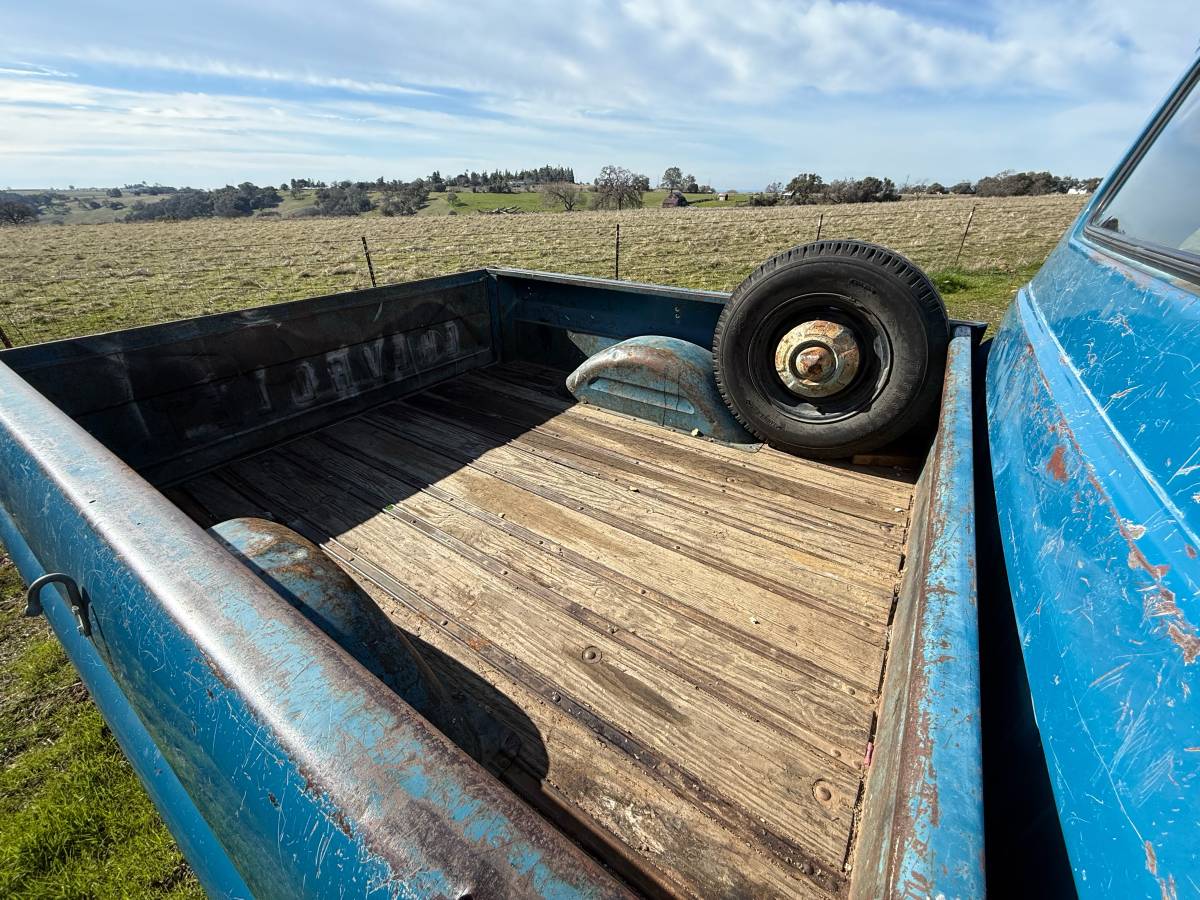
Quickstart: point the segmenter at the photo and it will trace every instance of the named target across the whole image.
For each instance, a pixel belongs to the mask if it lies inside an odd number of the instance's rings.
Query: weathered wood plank
[[[480,680],[509,698],[521,714],[515,716],[507,705],[497,708],[489,693],[432,657],[428,662],[453,693],[465,693],[464,701],[489,708],[521,741],[512,767],[492,771],[542,812],[611,863],[616,854],[637,872],[621,871],[639,884],[652,882],[671,893],[696,897],[830,897],[829,893],[800,873],[796,866],[762,851],[748,851],[747,842],[755,838],[720,824],[714,816],[681,796],[661,779],[648,777],[643,768],[562,710],[481,657],[467,643],[382,588],[348,561],[354,555],[327,535],[317,542],[347,570],[398,625],[477,675]],[[209,522],[237,516],[271,514],[268,505],[234,489],[219,476],[204,476],[187,484],[188,507]]]
[[[724,630],[724,642],[714,647],[713,621],[679,605],[598,576],[553,551],[493,526],[494,519],[476,516],[425,491],[404,496],[410,487],[349,455],[312,442],[299,442],[285,451],[310,469],[328,473],[331,480],[368,504],[414,526],[499,576],[541,596],[589,626],[607,633],[713,696],[799,739],[854,769],[870,739],[862,711],[841,688],[828,685],[819,672],[788,666],[760,653],[757,642],[746,640],[744,632]]]
[[[843,623],[810,606],[788,600],[774,592],[686,556],[667,542],[655,542],[623,530],[573,508],[547,499],[486,472],[464,465],[424,446],[378,428],[360,419],[340,424],[334,437],[323,438],[359,450],[415,483],[435,484],[459,501],[506,514],[508,519],[583,555],[603,560],[605,565],[645,584],[650,582],[682,602],[730,624],[744,628],[752,624],[760,634],[866,691],[877,691],[882,660],[882,643],[877,632],[846,628]]]
[[[867,482],[856,480],[852,486],[833,488],[821,481],[823,473],[802,481],[762,469],[749,462],[740,462],[700,451],[711,444],[684,437],[697,443],[696,448],[675,445],[643,433],[643,429],[653,428],[666,434],[670,431],[582,404],[562,408],[553,421],[554,430],[583,442],[591,441],[686,476],[725,486],[733,494],[743,494],[768,503],[795,503],[815,520],[890,539],[890,544],[897,544],[908,514],[899,502],[882,504]],[[539,402],[543,395],[529,390],[526,396],[510,398],[495,390],[486,395],[482,386],[488,382],[464,375],[431,391],[432,395],[528,419],[532,414],[525,406]]]
[[[286,503],[292,513],[319,522],[344,544],[378,562],[394,578],[562,687],[562,692],[638,739],[694,779],[699,787],[744,810],[752,810],[766,826],[836,869],[844,860],[859,783],[858,777],[796,741],[781,740],[777,731],[697,695],[696,688],[612,639],[581,624],[535,595],[492,577],[487,570],[412,528],[396,526],[398,520],[360,508],[345,493],[322,484],[304,484],[305,473],[273,454],[235,464],[232,469]],[[814,792],[821,787],[833,793],[830,802],[819,802]]]
[[[653,499],[596,477],[496,442],[469,430],[401,406],[402,416],[384,410],[365,418],[368,422],[548,499],[669,548],[780,595],[842,617],[854,626],[881,631],[893,599],[899,558],[890,573],[862,567],[858,573],[845,563],[833,563],[802,548],[788,548],[741,529],[728,527],[714,519],[656,503]]]
[[[425,393],[406,406],[490,438],[494,443],[504,443],[580,472],[604,478],[628,490],[639,492],[663,506],[677,507],[688,515],[710,516],[720,522],[844,566],[860,583],[892,583],[901,558],[901,551],[884,540],[875,540],[861,529],[816,522],[798,512],[791,504],[769,504],[743,496],[730,498],[726,487],[655,466],[652,461],[634,458],[592,441],[581,441],[555,431],[556,417],[536,425],[519,424],[493,410],[475,408]],[[403,407],[388,405],[377,410],[379,417],[387,417]]]
[[[493,385],[493,390],[541,404],[556,412],[569,411],[571,415],[617,426],[627,424],[631,430],[650,439],[689,451],[722,458],[740,465],[772,472],[779,476],[807,483],[838,486],[846,490],[854,490],[854,485],[871,484],[871,495],[881,503],[895,500],[899,506],[911,499],[911,487],[918,473],[904,468],[854,465],[839,461],[823,461],[796,457],[768,447],[749,449],[698,438],[575,401],[563,393],[561,382],[549,388],[528,382],[526,374],[533,364],[512,362],[481,369],[473,381],[485,381]]]

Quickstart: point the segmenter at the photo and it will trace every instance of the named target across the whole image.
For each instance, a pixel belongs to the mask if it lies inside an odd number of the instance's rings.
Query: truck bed
[[[573,402],[561,390],[563,373],[520,362],[478,370],[188,480],[166,493],[202,526],[250,514],[283,522],[325,548],[417,643],[423,658],[463,703],[484,709],[506,729],[505,752],[484,761],[533,806],[646,892],[706,896],[820,895],[844,893],[884,667],[889,625],[901,578],[915,471],[829,464],[725,446]]]

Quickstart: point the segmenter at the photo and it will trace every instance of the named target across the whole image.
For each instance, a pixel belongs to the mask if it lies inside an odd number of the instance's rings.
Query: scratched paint
[[[1200,725],[1193,695],[1200,686],[1197,587],[1195,512],[1179,504],[1194,486],[1172,487],[1200,429],[1186,425],[1198,407],[1185,396],[1195,382],[1156,383],[1191,370],[1181,357],[1200,351],[1200,329],[1189,347],[1175,344],[1192,319],[1172,286],[1148,304],[1145,282],[1132,281],[1074,238],[1059,248],[1030,288],[1021,291],[1004,324],[989,362],[988,403],[995,487],[1020,638],[1063,830],[1080,894],[1098,896],[1190,893],[1200,887],[1200,818],[1195,796],[1200,755],[1192,751]],[[1155,350],[1133,348],[1119,375],[1107,354],[1143,329],[1147,339],[1157,335]],[[1151,387],[1113,399],[1125,377]],[[1140,397],[1140,414],[1127,405],[1135,393]],[[1112,310],[1123,305],[1129,312],[1116,322]],[[1088,314],[1086,295],[1102,308]],[[1185,314],[1167,322],[1176,307]]]
[[[1009,311],[989,362],[987,397],[995,487],[1012,597],[1036,716],[1077,887],[1084,896],[1194,896],[1200,894],[1200,805],[1196,801],[1200,723],[1194,696],[1200,676],[1200,566],[1197,562],[1200,496],[1200,299],[1196,284],[1125,255],[1106,239],[1089,234],[1087,223],[1117,180],[1110,176]],[[1132,165],[1170,107],[1169,98],[1114,172]],[[1200,69],[1198,60],[1177,84],[1173,97],[1188,89]]]

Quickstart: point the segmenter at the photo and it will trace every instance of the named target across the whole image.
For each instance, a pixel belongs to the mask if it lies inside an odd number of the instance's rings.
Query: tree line
[[[987,196],[1036,196],[1068,192],[1073,190],[1092,193],[1102,181],[1101,177],[1082,178],[1055,175],[1047,171],[1037,172],[1016,172],[1012,170],[1005,170],[995,175],[984,177],[975,182],[961,181],[947,187],[938,182],[907,184],[900,188],[901,194],[921,194],[944,195],[949,194]]]
[[[801,173],[790,180],[785,186],[777,182],[768,185],[764,191],[751,196],[747,205],[756,206],[889,202],[901,200],[901,196],[892,179],[869,176],[859,179],[837,179],[827,182],[817,173]]]
[[[575,174],[572,167],[544,165],[535,169],[524,169],[513,172],[497,169],[490,173],[486,172],[465,171],[456,175],[444,177],[436,169],[426,180],[432,191],[442,192],[456,188],[488,193],[511,193],[518,190],[535,190],[539,185],[557,183],[575,183]]]
[[[286,193],[296,200],[314,192],[314,204],[291,211],[288,216],[354,216],[377,208],[383,216],[412,216],[427,204],[430,192],[447,192],[453,214],[456,189],[508,194],[516,190],[539,190],[544,207],[564,210],[640,208],[652,185],[648,176],[617,165],[605,165],[590,185],[578,184],[572,167],[546,165],[536,168],[482,172],[466,171],[448,178],[437,171],[412,181],[390,180],[328,182],[306,178],[293,178],[279,185],[260,187],[250,182],[209,190],[138,183],[105,190],[104,199],[74,198],[60,192],[0,192],[0,224],[30,224],[43,215],[66,215],[72,203],[84,209],[125,209],[122,198],[131,199],[126,221],[172,220],[211,217],[233,218],[254,215],[276,215]],[[1075,191],[1093,192],[1102,179],[1006,170],[974,182],[962,181],[947,187],[938,182],[897,185],[889,178],[835,179],[827,182],[817,173],[800,173],[785,184],[774,182],[745,200],[746,205],[756,206],[891,202],[905,195],[973,195],[983,197],[1035,196]],[[669,166],[658,181],[661,189],[691,193],[710,193],[714,190],[677,166]],[[163,198],[148,203],[141,197]]]
[[[903,195],[945,195],[950,194],[988,197],[1036,196],[1067,192],[1073,190],[1091,193],[1103,179],[1053,175],[1049,172],[1017,172],[1006,170],[995,175],[982,178],[975,182],[962,181],[947,187],[938,182],[907,184],[897,187],[891,179],[872,176],[856,179],[837,179],[827,182],[817,173],[802,173],[794,177],[785,185],[779,182],[770,183],[763,191],[750,196],[747,203],[753,206],[859,203],[899,201]]]

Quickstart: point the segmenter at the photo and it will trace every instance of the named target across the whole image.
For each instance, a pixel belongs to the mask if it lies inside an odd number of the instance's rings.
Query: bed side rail
[[[956,325],[948,356],[939,428],[918,487],[910,530],[906,572],[894,619],[873,757],[866,787],[852,886],[852,897],[912,896],[981,897],[984,893],[984,844],[978,616],[976,600],[974,494],[972,450],[972,353],[975,342],[971,327]]]

